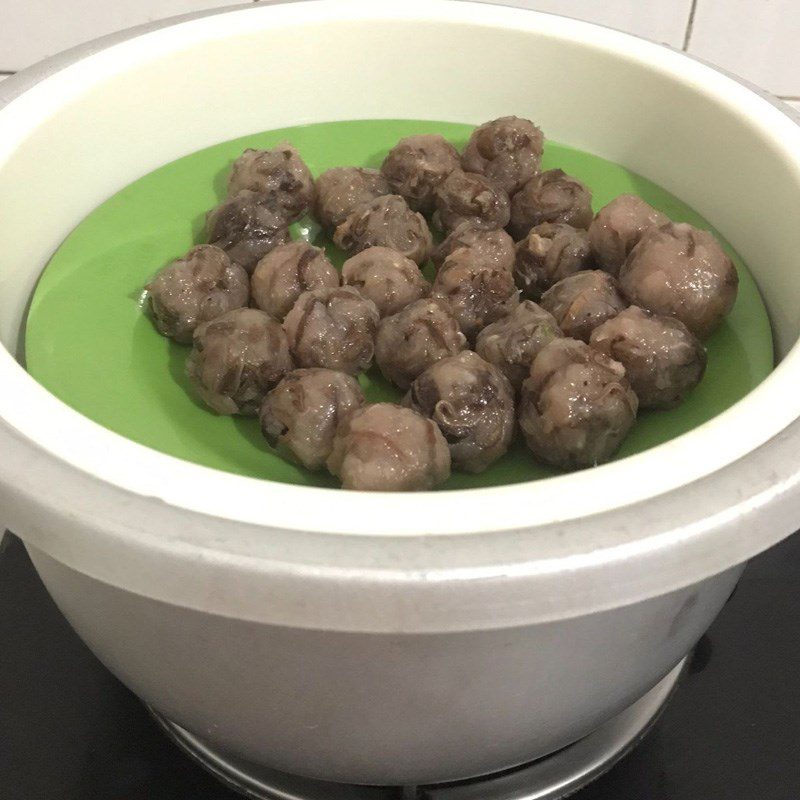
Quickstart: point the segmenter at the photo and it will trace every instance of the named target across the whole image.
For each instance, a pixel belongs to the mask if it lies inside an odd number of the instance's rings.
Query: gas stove
[[[4,700],[0,720],[0,799],[7,800],[235,800],[240,794],[278,800],[553,800],[570,794],[576,800],[796,800],[800,795],[800,608],[800,535],[792,538],[751,562],[731,600],[690,658],[636,704],[589,737],[545,759],[501,774],[445,786],[375,788],[335,786],[255,769],[208,748],[202,741],[154,714],[116,680],[78,639],[45,592],[19,540],[7,533],[0,546],[0,692]]]

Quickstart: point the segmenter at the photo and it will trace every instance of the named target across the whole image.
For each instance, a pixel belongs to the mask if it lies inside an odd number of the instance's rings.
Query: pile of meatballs
[[[529,120],[504,116],[476,128],[462,153],[440,135],[415,135],[400,140],[378,170],[336,166],[315,179],[295,148],[286,143],[269,150],[247,150],[232,166],[228,197],[207,215],[207,241],[160,271],[147,286],[150,312],[160,333],[191,346],[186,370],[200,398],[218,414],[257,415],[268,444],[311,470],[327,468],[348,490],[428,490],[448,479],[451,469],[479,473],[505,454],[518,428],[536,460],[565,470],[596,465],[611,458],[634,424],[639,409],[673,409],[700,380],[706,365],[705,340],[733,306],[739,280],[734,266],[711,233],[672,221],[635,195],[622,195],[593,215],[590,188],[559,169],[541,171],[543,132]],[[289,225],[309,212],[348,256],[339,273],[322,249],[290,237]],[[374,363],[403,394],[402,402],[367,404],[356,376]],[[420,268],[431,259],[436,277],[429,283]]]

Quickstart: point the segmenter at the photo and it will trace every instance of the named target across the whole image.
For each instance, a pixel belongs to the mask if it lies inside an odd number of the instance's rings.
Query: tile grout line
[[[690,45],[695,19],[698,4],[698,0],[692,0],[686,27],[682,51],[687,52]]]

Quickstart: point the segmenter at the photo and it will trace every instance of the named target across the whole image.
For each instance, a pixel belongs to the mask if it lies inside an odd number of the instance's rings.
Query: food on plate
[[[212,245],[199,245],[190,249],[186,255],[174,261],[158,272],[146,287],[148,300],[156,327],[162,334],[182,343],[191,343],[195,329],[199,324],[214,319],[227,311],[247,305],[249,297],[249,279],[245,270],[230,260],[225,252]]]
[[[429,490],[444,482],[450,476],[450,453],[444,438],[435,423],[413,410],[391,403],[378,403],[360,408],[347,416],[337,428],[332,450],[327,462],[329,470],[340,479],[344,489],[376,491],[410,491]]]
[[[252,299],[256,306],[279,320],[283,320],[303,292],[320,288],[334,288],[340,285],[340,275],[327,257],[324,250],[313,246],[303,241],[294,241],[275,248],[259,261],[251,277],[251,287]]]
[[[434,421],[441,431],[449,447],[453,467],[472,473],[481,472],[506,452],[512,440],[515,424],[515,415],[513,390],[505,376],[496,366],[487,362],[474,352],[465,350],[459,354],[441,359],[425,370],[413,382],[403,403]]]
[[[370,366],[374,352],[374,341],[380,316],[377,308],[372,301],[364,297],[354,287],[344,286],[312,290],[302,294],[284,320],[284,327],[292,355],[298,367],[320,367],[342,371],[354,375]]]
[[[241,308],[227,312],[213,320],[203,323],[195,330],[193,347],[187,362],[187,373],[197,392],[206,404],[220,414],[256,415],[267,393],[293,368],[287,338],[279,322],[259,309]]]
[[[264,437],[272,447],[288,450],[297,461],[308,469],[317,470],[323,467],[331,453],[337,426],[347,415],[364,404],[364,395],[357,379],[343,372],[320,368],[304,368],[289,372],[267,396],[261,408],[259,418]]]
[[[624,366],[580,341],[568,337],[554,340],[542,349],[533,361],[530,376],[523,384],[519,404],[519,424],[528,446],[539,461],[561,468],[570,469],[594,466],[609,460],[617,450],[634,424],[639,403],[626,377]]]

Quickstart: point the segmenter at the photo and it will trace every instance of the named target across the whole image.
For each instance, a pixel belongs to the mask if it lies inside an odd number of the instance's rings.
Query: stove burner
[[[152,715],[165,732],[178,746],[229,787],[254,800],[560,800],[577,791],[607,771],[641,741],[657,720],[683,674],[687,662],[685,658],[653,689],[617,716],[581,740],[551,755],[526,765],[495,774],[462,782],[431,786],[407,787],[368,787],[331,783],[292,776],[223,755],[197,737],[150,709]]]

